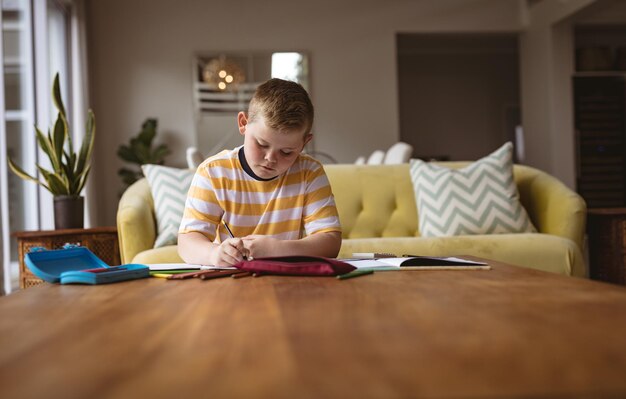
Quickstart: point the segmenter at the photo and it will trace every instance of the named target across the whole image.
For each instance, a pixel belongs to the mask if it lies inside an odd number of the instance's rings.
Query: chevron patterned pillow
[[[190,169],[181,169],[157,165],[148,165],[142,165],[143,173],[148,181],[154,201],[156,221],[157,221],[157,237],[154,246],[156,248],[168,245],[173,245],[177,243],[177,236],[184,209],[187,194],[195,171]]]
[[[422,236],[446,236],[478,234],[516,233],[536,231],[520,201],[518,191],[513,176],[512,150],[513,146],[510,141],[491,154],[461,169],[451,169],[413,159],[410,163],[410,172],[414,188],[418,213],[419,230]]]

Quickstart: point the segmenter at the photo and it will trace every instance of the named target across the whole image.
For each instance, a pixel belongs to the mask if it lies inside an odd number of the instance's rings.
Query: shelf
[[[244,110],[247,106],[260,82],[244,83],[238,85],[237,90],[231,91],[221,91],[216,84],[209,84],[202,82],[195,82],[194,87],[195,93],[194,98],[196,110],[202,113],[230,113]]]
[[[3,0],[2,3],[2,11],[22,11],[25,9],[24,8],[20,0]]]
[[[26,111],[22,110],[9,110],[5,111],[5,120],[8,121],[24,121],[28,119],[29,115],[30,114]]]
[[[626,202],[626,162],[624,150],[626,146],[626,133],[624,129],[624,115],[626,71],[594,71],[576,75],[574,81],[574,98],[577,158],[577,190],[586,201],[589,207],[625,206]]]
[[[626,77],[626,71],[618,70],[608,70],[606,71],[578,71],[574,73],[573,77]]]
[[[4,22],[3,20],[3,25],[2,27],[3,31],[24,31],[26,27],[25,23],[19,22]]]
[[[10,67],[20,67],[25,65],[25,59],[22,57],[4,57],[4,61],[3,64],[5,68]]]

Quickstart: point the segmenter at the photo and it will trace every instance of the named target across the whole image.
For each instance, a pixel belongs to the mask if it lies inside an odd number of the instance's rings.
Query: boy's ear
[[[304,140],[304,145],[305,147],[307,143],[308,144],[309,141],[313,138],[313,134],[309,133],[305,135]]]
[[[244,135],[245,133],[246,127],[248,123],[248,119],[246,114],[242,111],[240,111],[237,116],[238,129],[239,129],[240,134]]]

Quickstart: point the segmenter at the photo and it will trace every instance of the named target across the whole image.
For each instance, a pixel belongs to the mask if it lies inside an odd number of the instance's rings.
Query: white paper
[[[341,259],[340,260],[349,264],[359,269],[363,268],[380,267],[395,267],[391,265],[378,260],[379,259],[367,259]],[[390,259],[386,258],[385,260]]]
[[[460,258],[454,257],[444,257],[446,258],[441,258],[441,259],[458,262],[462,263],[466,263],[469,265],[487,265],[485,264],[487,263],[483,262],[472,261]]]

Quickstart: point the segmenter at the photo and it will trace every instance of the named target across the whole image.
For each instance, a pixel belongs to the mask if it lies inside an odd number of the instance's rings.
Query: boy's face
[[[253,172],[258,176],[265,179],[273,178],[286,172],[294,163],[306,144],[313,136],[310,134],[305,135],[302,130],[295,130],[286,132],[273,129],[267,126],[262,116],[257,117],[253,122],[249,122],[245,113],[241,112],[238,115],[238,125],[240,133],[244,136],[244,150],[247,161]]]

